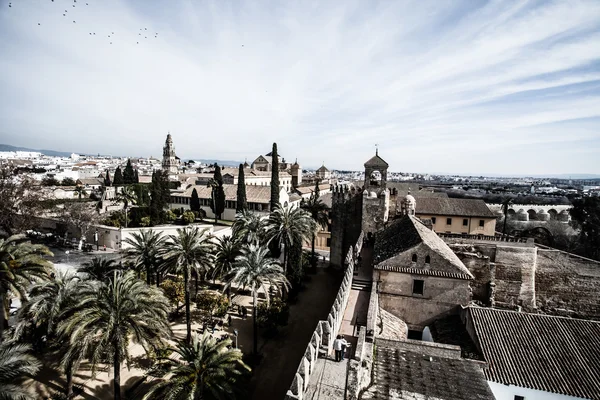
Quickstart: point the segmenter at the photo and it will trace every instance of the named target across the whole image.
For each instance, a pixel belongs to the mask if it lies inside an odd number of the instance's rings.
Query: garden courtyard
[[[237,346],[244,354],[246,361],[253,369],[248,388],[248,398],[257,399],[279,399],[283,398],[291,383],[307,344],[318,321],[326,318],[337,293],[342,277],[342,272],[327,268],[328,261],[320,261],[315,273],[307,275],[303,288],[299,293],[296,301],[290,304],[288,323],[273,335],[265,335],[264,329],[259,329],[258,346],[258,357],[252,357],[253,339],[253,302],[251,294],[234,288],[232,292],[232,302],[225,317],[217,319],[224,322],[216,327],[213,332],[211,323],[206,329],[206,333],[220,338],[227,335],[232,341],[232,346],[236,345],[234,331],[237,331]],[[141,397],[155,378],[146,374],[152,363],[140,345],[130,345],[130,353],[132,361],[128,368],[124,363],[121,372],[122,393],[126,399],[137,399]],[[76,397],[83,399],[108,399],[113,397],[112,366],[106,365],[92,378],[89,366],[84,363],[74,377],[75,385],[83,389],[83,393]],[[49,398],[54,393],[62,390],[66,383],[65,377],[59,374],[52,368],[42,368],[32,384],[39,398]],[[100,252],[68,254],[55,250],[54,260],[58,268],[73,268],[93,256],[104,256],[108,258],[120,258],[118,253],[99,251]],[[183,340],[186,336],[185,310],[180,304],[179,313],[170,323],[174,339],[168,342],[173,346],[176,340]],[[192,332],[202,335],[206,315],[192,303]],[[199,284],[199,291],[210,290],[221,293],[222,287],[219,282],[206,281]],[[259,302],[265,302],[266,294],[262,291],[259,295]],[[245,307],[247,311],[246,316],[242,316],[238,311],[240,307]],[[194,282],[190,282],[192,294],[196,291]]]

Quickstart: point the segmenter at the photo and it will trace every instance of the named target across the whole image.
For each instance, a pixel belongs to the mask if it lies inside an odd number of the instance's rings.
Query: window
[[[412,262],[417,262],[418,258],[419,257],[415,254],[413,254],[412,258]]]
[[[331,237],[327,238],[326,242],[326,246],[329,247],[331,247],[331,238],[329,238]]]
[[[479,220],[479,227],[484,227],[484,220]]]
[[[468,226],[468,219],[463,219],[463,221],[462,225],[464,226]]]
[[[434,224],[436,223],[436,217],[432,217],[431,220],[433,225]]]
[[[422,340],[422,331],[414,330],[408,330],[407,337],[408,339],[415,340]]]
[[[525,400],[525,397],[524,396],[516,395],[514,396],[514,400]]]
[[[425,259],[425,263],[428,264],[430,264],[431,259],[429,255],[427,255]]]
[[[446,223],[447,225],[451,225],[452,223],[452,218],[447,218]]]
[[[413,280],[413,289],[412,293],[415,294],[419,295],[423,295],[424,287],[424,281],[422,280]]]

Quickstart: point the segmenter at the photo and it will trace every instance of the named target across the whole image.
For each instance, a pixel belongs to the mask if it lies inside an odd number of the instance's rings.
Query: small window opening
[[[423,295],[424,289],[424,281],[422,280],[413,280],[413,294]]]
[[[430,264],[431,259],[429,255],[427,255],[425,259],[425,263],[428,264]]]
[[[468,226],[468,219],[463,219],[463,226]]]
[[[484,220],[479,220],[479,227],[484,227]]]
[[[415,254],[413,254],[412,258],[412,262],[417,262],[418,258],[419,257]]]
[[[449,225],[453,224],[452,223],[452,218],[447,218],[446,224]]]

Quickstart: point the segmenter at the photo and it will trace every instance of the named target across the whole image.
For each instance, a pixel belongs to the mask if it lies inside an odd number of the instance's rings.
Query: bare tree
[[[32,217],[38,214],[42,208],[42,204],[39,190],[34,190],[33,181],[24,175],[15,175],[13,168],[6,166],[0,166],[0,229],[6,232],[9,236],[13,234],[20,233],[34,226],[35,221]]]
[[[65,203],[63,208],[59,213],[59,219],[69,227],[75,228],[81,235],[78,248],[81,250],[83,244],[83,240],[86,236],[91,227],[99,221],[100,217],[93,204],[88,202],[74,202],[70,203]]]

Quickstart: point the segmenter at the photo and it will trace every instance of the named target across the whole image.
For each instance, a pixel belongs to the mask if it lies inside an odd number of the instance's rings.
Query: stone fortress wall
[[[476,241],[467,243],[445,238],[449,245],[476,278],[472,283],[473,299],[487,306],[522,307],[531,311],[537,310],[554,315],[572,316],[600,320],[600,304],[599,300],[600,284],[600,262],[532,243],[511,243]]]
[[[356,260],[361,251],[364,236],[362,231],[356,242],[356,244],[348,249],[344,262],[347,265],[344,273],[344,277],[336,298],[329,314],[327,320],[318,322],[310,341],[302,358],[294,378],[285,398],[287,400],[302,400],[306,391],[318,357],[321,352],[328,354],[332,351],[333,342],[339,331],[347,304],[351,289],[354,270]]]
[[[361,227],[361,222],[363,202],[363,197],[361,189],[352,185],[331,185],[332,201],[332,205],[330,214],[332,222],[331,233],[330,260],[330,265],[337,268],[342,268],[344,264],[344,258],[349,250],[357,241],[357,239],[362,232]]]

